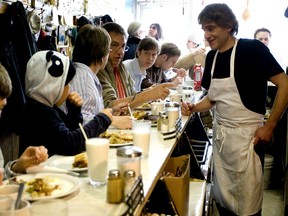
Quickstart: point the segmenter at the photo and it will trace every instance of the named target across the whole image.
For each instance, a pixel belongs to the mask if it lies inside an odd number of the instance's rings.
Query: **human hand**
[[[170,83],[174,85],[173,87],[175,88],[180,84],[183,82],[183,78],[181,77],[177,77]]]
[[[48,150],[43,146],[30,146],[26,148],[26,149],[22,154],[20,157],[12,167],[12,171],[18,173],[22,173],[26,171],[26,168],[33,166],[38,165],[43,162],[47,160],[48,156]]]
[[[177,77],[179,77],[183,78],[187,76],[187,71],[185,69],[181,68],[182,69],[173,69],[176,71],[173,71],[177,73]]]
[[[151,88],[150,94],[153,94],[151,101],[152,100],[162,99],[163,100],[167,98],[170,93],[169,88],[175,87],[173,83],[164,83],[159,85],[158,85],[152,89]]]
[[[206,53],[206,49],[203,47],[198,47],[195,51],[194,53],[196,54],[200,54],[204,55]]]
[[[113,116],[113,120],[112,125],[119,129],[131,129],[132,127],[132,120],[130,116]]]
[[[101,109],[100,113],[103,113],[110,118],[111,121],[113,121],[112,110],[111,108],[107,108],[102,110]]]
[[[189,102],[182,102],[181,105],[181,112],[183,116],[190,116],[192,114],[193,110],[193,109],[195,105]]]
[[[75,105],[79,107],[81,107],[83,104],[83,100],[81,96],[76,92],[70,92],[70,93],[67,99],[70,103]]]
[[[116,104],[116,105],[112,107],[112,112],[113,116],[118,116],[122,114],[123,113],[127,113],[128,111],[128,102],[121,102],[123,103]]]
[[[273,132],[273,128],[270,127],[266,125],[264,125],[260,127],[255,131],[254,138],[254,143],[255,145],[259,143],[268,143],[270,140],[272,136]]]

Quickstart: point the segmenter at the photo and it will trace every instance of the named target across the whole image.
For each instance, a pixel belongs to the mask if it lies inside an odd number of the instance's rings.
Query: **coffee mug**
[[[151,114],[154,115],[159,115],[159,112],[164,111],[165,107],[165,106],[164,102],[152,102],[151,105]]]
[[[26,200],[21,200],[20,204],[19,209],[15,209],[15,199],[8,195],[0,195],[0,215],[3,216],[30,216],[30,203]]]
[[[19,188],[19,185],[3,185],[1,186],[0,187],[0,195],[8,195],[12,197],[12,198],[16,200]]]
[[[180,104],[181,103],[182,95],[177,93],[174,93],[169,96],[170,100],[170,102],[178,102]]]

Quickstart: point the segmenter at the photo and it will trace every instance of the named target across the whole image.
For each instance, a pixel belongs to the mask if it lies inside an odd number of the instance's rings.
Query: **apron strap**
[[[217,129],[216,136],[216,140],[222,140],[221,143],[219,150],[219,153],[223,152],[222,151],[222,149],[224,144],[225,138],[225,133],[226,135],[225,130],[225,129],[223,125],[219,125]]]

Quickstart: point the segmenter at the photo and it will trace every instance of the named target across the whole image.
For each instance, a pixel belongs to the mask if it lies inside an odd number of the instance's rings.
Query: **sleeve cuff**
[[[13,165],[18,161],[16,160],[12,161],[11,161],[7,163],[5,167],[4,178],[5,180],[5,178],[8,179],[12,177],[16,176],[16,173],[11,170],[13,169],[11,169]]]

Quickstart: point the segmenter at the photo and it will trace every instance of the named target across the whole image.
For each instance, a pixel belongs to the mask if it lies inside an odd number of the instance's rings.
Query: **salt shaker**
[[[114,169],[110,170],[108,175],[107,190],[107,202],[112,203],[118,203],[122,202],[123,198],[123,190],[122,181],[120,173],[121,172],[117,169]]]
[[[135,171],[133,170],[126,170],[124,173],[124,196],[126,197],[128,195],[134,184],[136,179],[135,175]]]

